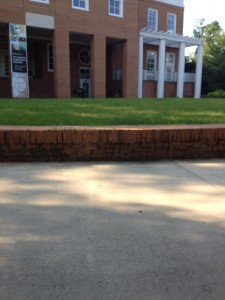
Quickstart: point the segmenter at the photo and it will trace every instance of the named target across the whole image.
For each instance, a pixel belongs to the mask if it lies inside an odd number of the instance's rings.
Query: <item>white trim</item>
[[[165,40],[168,44],[168,46],[175,48],[179,48],[179,44],[183,42],[185,43],[185,47],[202,45],[204,40],[204,39],[197,38],[175,34],[170,34],[166,32],[157,32],[149,30],[145,28],[141,30],[140,34],[144,39],[144,43],[154,45],[159,45],[161,39]]]
[[[55,18],[52,16],[45,15],[33,13],[28,13],[27,11],[25,14],[26,25],[29,26],[41,28],[48,29],[55,29]]]
[[[184,0],[154,0],[156,1],[164,3],[171,5],[177,6],[180,7],[184,7]]]
[[[80,67],[79,73],[80,81],[80,88],[84,90],[84,92],[85,92],[84,88],[83,83],[88,83],[88,91],[86,91],[88,94],[88,98],[92,97],[91,96],[91,68],[89,67]],[[81,78],[82,73],[81,70],[87,70],[89,71],[89,75],[88,78]]]
[[[167,32],[171,34],[176,34],[177,20],[177,15],[173,13],[168,12],[167,15]],[[169,30],[168,29],[168,18],[169,16],[173,16],[174,17],[174,21],[173,25],[174,29],[172,32]]]
[[[147,22],[147,26],[148,30],[158,31],[158,10],[156,9],[148,8]],[[149,26],[149,15],[150,11],[152,11],[156,13],[156,21],[155,28],[154,29],[150,29]]]
[[[147,50],[146,61],[146,70],[154,72],[157,71],[157,51],[153,50]],[[150,53],[154,53],[154,69],[152,70],[148,69],[148,58],[149,54],[152,54]]]
[[[111,16],[119,17],[123,17],[123,0],[114,0],[117,1],[120,3],[120,9],[119,7],[120,13],[118,14],[110,13],[110,0],[108,0],[108,14]]]
[[[165,67],[165,81],[170,82],[176,81],[175,80],[175,63],[176,57],[175,53],[171,52],[166,52]],[[169,56],[172,57],[172,63],[168,62],[168,58]],[[168,72],[168,66],[170,67]]]
[[[50,59],[49,52],[49,48],[51,45],[52,49],[52,53],[53,51],[53,44],[50,42],[48,42],[47,45],[47,60],[48,72],[54,72],[54,60],[53,63],[53,68],[50,68],[49,57]],[[53,52],[52,54],[52,61],[53,59]]]
[[[171,77],[174,81],[178,81],[177,91],[177,95],[181,96],[183,92],[183,83],[187,80],[183,71],[184,69],[184,57],[185,47],[194,46],[198,46],[197,59],[196,74],[194,74],[195,82],[195,92],[194,97],[198,99],[201,95],[202,68],[203,60],[203,45],[204,39],[197,38],[175,34],[170,34],[166,32],[157,32],[149,30],[145,28],[140,31],[139,38],[139,56],[138,79],[138,97],[141,98],[142,96],[142,90],[141,81],[143,78],[143,71],[141,74],[141,70],[143,63],[143,61],[141,65],[141,57],[143,59],[143,44],[154,45],[159,46],[158,58],[157,87],[157,98],[164,98],[165,63],[165,59],[166,47],[179,48],[179,56],[184,56],[179,58],[178,73],[172,72]],[[193,81],[193,77],[192,80],[189,79],[189,83]],[[178,74],[179,78],[176,78]]]
[[[75,9],[86,11],[89,11],[89,0],[84,0],[85,2],[85,8],[83,8],[79,6],[74,5],[74,0],[72,0],[72,8]]]
[[[31,2],[35,2],[45,4],[49,4],[49,0],[30,0]]]
[[[139,36],[139,46],[138,67],[138,98],[141,99],[143,95],[143,46],[144,48],[143,37],[141,36]]]

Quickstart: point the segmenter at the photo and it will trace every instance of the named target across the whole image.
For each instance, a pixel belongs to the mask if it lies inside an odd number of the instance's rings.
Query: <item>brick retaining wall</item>
[[[133,127],[129,126],[97,127],[26,127],[0,126],[0,162],[31,161],[117,161],[181,159],[225,158],[225,125],[205,125],[199,126],[137,126]]]

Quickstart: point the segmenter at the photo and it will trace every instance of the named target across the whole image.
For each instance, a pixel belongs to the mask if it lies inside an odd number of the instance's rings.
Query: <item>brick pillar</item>
[[[106,37],[102,35],[98,34],[92,36],[91,43],[91,82],[92,90],[91,97],[96,98],[105,98],[106,96]]]
[[[138,38],[134,39],[125,40],[123,46],[123,98],[137,98],[138,92]]]
[[[58,22],[59,25],[56,28],[54,33],[53,46],[54,69],[54,83],[55,97],[60,98],[70,98],[71,96],[70,71],[70,45],[69,32],[65,29],[63,27],[64,22]]]

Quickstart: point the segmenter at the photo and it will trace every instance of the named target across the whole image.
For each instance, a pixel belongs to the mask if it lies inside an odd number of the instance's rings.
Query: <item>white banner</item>
[[[26,25],[14,24],[10,23],[9,26],[10,49],[11,64],[12,92],[13,98],[29,98],[29,82],[28,73],[27,50],[27,42]]]

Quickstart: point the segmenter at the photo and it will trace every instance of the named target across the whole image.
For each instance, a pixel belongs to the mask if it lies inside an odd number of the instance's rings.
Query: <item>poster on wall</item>
[[[14,98],[29,98],[29,84],[28,73],[27,46],[27,42],[26,25],[14,24],[10,23],[9,26],[10,51],[11,62],[12,94]]]

